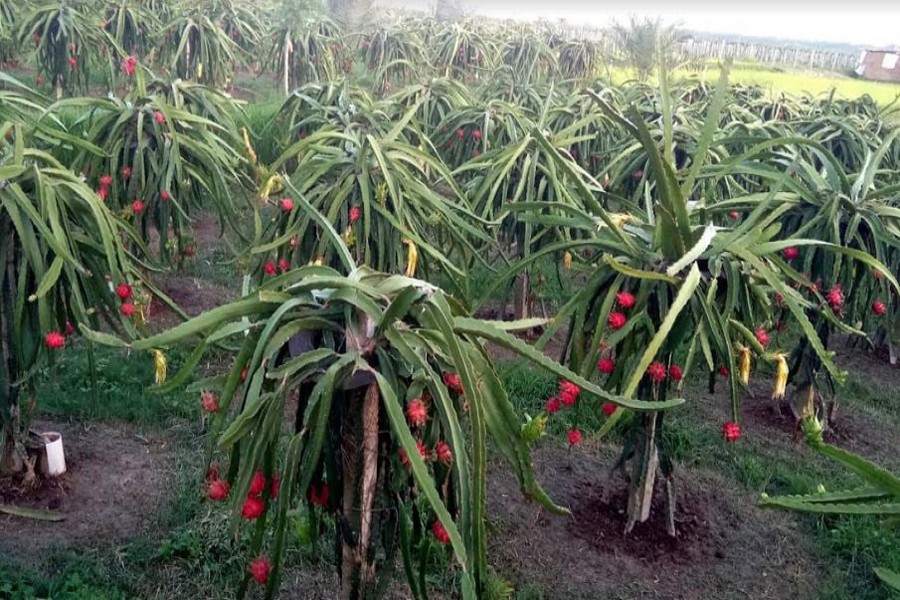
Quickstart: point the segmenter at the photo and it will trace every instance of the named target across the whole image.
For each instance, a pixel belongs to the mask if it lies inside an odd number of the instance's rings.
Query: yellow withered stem
[[[151,351],[153,356],[155,373],[155,384],[160,385],[166,381],[167,375],[167,360],[164,354],[161,350],[155,349]]]
[[[416,246],[410,239],[403,239],[402,243],[407,246],[408,250],[406,274],[407,277],[415,277],[418,259],[418,251]]]
[[[739,349],[739,373],[741,382],[745,385],[748,385],[751,371],[751,350],[747,347],[741,346]]]
[[[566,251],[563,256],[563,267],[567,270],[571,269],[572,263],[573,257],[572,259],[572,254],[568,251]]]
[[[256,164],[258,159],[257,155],[254,150],[250,142],[248,129],[244,126],[242,129],[243,139],[247,153],[250,159],[251,164]]]
[[[204,67],[202,63],[198,63],[197,74],[197,79],[199,80],[203,78]]]
[[[804,418],[815,417],[815,388],[811,383],[807,388],[807,397],[806,402],[803,408],[801,415]]]
[[[776,377],[772,396],[774,400],[782,400],[785,396],[786,388],[789,371],[786,359],[787,355],[783,353],[779,353],[775,355],[776,363]]]

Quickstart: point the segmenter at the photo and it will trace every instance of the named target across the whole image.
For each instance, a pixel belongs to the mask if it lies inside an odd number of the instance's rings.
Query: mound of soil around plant
[[[790,515],[757,508],[755,495],[741,493],[719,475],[687,467],[676,471],[678,537],[670,538],[666,532],[661,502],[646,523],[639,524],[625,537],[625,483],[607,473],[615,458],[612,449],[581,448],[572,452],[549,442],[533,452],[538,478],[555,501],[571,510],[571,516],[556,516],[523,499],[514,475],[505,467],[493,467],[489,481],[489,514],[494,518],[488,556],[505,577],[538,587],[547,598],[664,598],[693,599],[745,597],[762,598],[809,598],[815,595],[818,570],[812,557],[812,550]]]
[[[615,546],[627,555],[638,556],[649,562],[656,561],[685,563],[714,555],[722,541],[710,523],[724,511],[713,505],[719,499],[700,496],[691,492],[687,498],[680,498],[676,512],[676,537],[670,536],[666,530],[665,510],[654,510],[646,522],[636,524],[628,535],[623,534],[626,524],[627,493],[623,484],[616,482],[606,486],[597,482],[583,481],[577,484],[580,489],[576,497],[577,503],[571,507],[572,517],[568,522],[568,529],[572,535],[588,542],[599,551],[604,552]],[[658,486],[654,500],[654,506],[665,507],[665,497]]]
[[[139,535],[153,523],[152,516],[158,512],[169,489],[167,485],[167,455],[162,441],[141,437],[128,425],[84,425],[42,421],[34,424],[35,429],[41,431],[58,431],[62,434],[68,471],[58,478],[39,478],[34,486],[25,485],[21,478],[0,480],[0,503],[35,509],[48,510],[66,519],[55,522],[37,520],[0,513],[0,551],[31,565],[47,551],[105,544]]]

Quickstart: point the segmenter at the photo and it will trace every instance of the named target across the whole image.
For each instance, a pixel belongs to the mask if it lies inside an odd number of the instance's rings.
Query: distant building
[[[900,82],[900,51],[896,50],[864,50],[861,55],[860,59],[855,71],[862,78],[871,80],[882,81]]]

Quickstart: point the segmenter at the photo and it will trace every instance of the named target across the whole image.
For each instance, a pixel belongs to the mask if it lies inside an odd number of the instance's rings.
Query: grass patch
[[[896,424],[900,419],[900,389],[883,381],[868,377],[864,378],[856,374],[850,374],[847,382],[838,392],[839,401],[874,416],[886,418]]]
[[[246,531],[235,540],[228,513],[223,510],[211,510],[199,493],[201,455],[199,447],[185,441],[196,439],[194,435],[176,426],[168,432],[176,453],[171,495],[150,529],[158,534],[140,536],[118,547],[99,549],[84,548],[64,550],[49,556],[44,564],[27,569],[10,559],[0,559],[0,598],[14,600],[34,600],[46,598],[114,600],[140,598],[185,598],[191,596],[213,599],[233,598],[235,589],[246,567],[250,532]]]
[[[276,76],[271,73],[266,73],[258,75],[245,71],[238,70],[235,74],[234,85],[237,91],[239,97],[246,99],[253,103],[264,103],[283,100],[284,96],[282,88],[276,80]]]
[[[262,102],[254,102],[247,105],[243,112],[241,125],[247,127],[252,136],[252,143],[260,164],[273,164],[285,149],[282,142],[285,138],[284,131],[277,131],[277,126],[274,120],[283,102],[282,97]]]
[[[559,383],[555,377],[540,369],[536,369],[532,364],[521,360],[514,360],[499,364],[498,373],[507,392],[510,402],[518,413],[535,417],[543,412],[548,399],[558,393]],[[597,408],[595,400],[584,402],[580,401],[574,409],[564,409],[547,421],[546,435],[563,435],[572,427],[576,425],[586,433],[597,432],[605,419]]]
[[[70,344],[53,367],[40,375],[41,415],[96,421],[123,421],[139,423],[164,436],[171,455],[168,496],[158,514],[153,517],[147,533],[115,546],[98,541],[98,548],[67,548],[51,554],[39,565],[23,565],[13,556],[0,556],[0,600],[37,600],[41,599],[110,600],[196,598],[223,600],[232,599],[252,557],[250,547],[255,528],[242,521],[236,523],[225,506],[208,503],[202,493],[204,441],[191,421],[198,413],[196,394],[178,393],[158,396],[146,390],[152,380],[152,362],[149,355],[102,347],[94,347],[96,389],[90,385],[90,361],[87,343],[80,339]],[[284,561],[286,582],[316,596],[330,597],[332,580],[335,567],[334,520],[302,511],[288,523]],[[432,551],[425,579],[436,589],[451,589],[458,584],[449,553]],[[176,369],[185,356],[172,351],[169,366]],[[399,581],[403,578],[399,565],[393,576]],[[272,547],[269,538],[263,548]]]
[[[772,443],[765,439],[745,439],[733,445],[723,442],[718,430],[719,424],[697,410],[691,410],[690,401],[687,406],[673,411],[666,442],[672,448],[679,464],[690,463],[723,473],[749,491],[774,495],[808,494],[815,491],[819,484],[832,491],[851,488],[863,484],[860,478],[799,442],[792,446]],[[900,566],[900,532],[885,526],[879,519],[867,516],[818,516],[798,514],[798,518],[817,549],[819,561],[828,575],[822,582],[818,597],[831,599],[846,598],[873,600],[891,597],[890,592],[876,580],[873,569],[878,566],[896,569]],[[840,395],[850,405],[863,405],[877,415],[896,410],[886,402],[882,405],[872,402],[871,390],[878,385],[873,383],[872,387],[849,384],[840,390]],[[697,393],[689,390],[684,394],[689,398]]]
[[[114,349],[98,348],[95,353],[99,370],[96,403],[90,399],[86,344],[73,344],[51,372],[45,373],[41,404],[44,414],[81,419],[137,422],[163,435],[172,455],[167,499],[148,527],[150,533],[131,539],[121,545],[62,549],[47,556],[42,564],[24,566],[12,556],[0,556],[0,600],[70,599],[77,600],[130,600],[136,598],[156,598],[163,599],[195,597],[223,600],[234,597],[234,591],[245,571],[252,528],[243,527],[236,539],[229,512],[220,506],[212,507],[200,493],[203,471],[202,438],[198,437],[196,427],[185,420],[197,414],[196,395],[190,394],[153,395],[143,389],[149,383],[150,359],[141,354],[126,354]],[[59,377],[59,370],[67,373],[68,377]]]
[[[197,254],[189,260],[184,261],[178,270],[171,273],[176,276],[180,275],[197,278],[207,282],[239,291],[243,275],[237,261],[242,249],[230,245],[227,239],[223,237],[212,243],[198,244]],[[252,223],[252,216],[248,220]]]
[[[528,270],[531,293],[535,301],[536,316],[542,316],[544,311],[550,318],[560,306],[570,299],[578,284],[576,271],[563,271],[561,263],[562,257],[547,256],[532,263]],[[470,275],[467,281],[467,291],[469,301],[485,299],[511,311],[515,297],[516,277],[509,278],[500,285],[496,285],[500,275],[509,267],[499,262],[490,268],[478,262],[472,265]],[[440,276],[435,281],[440,285]]]
[[[854,487],[863,483],[860,479],[798,441],[793,447],[770,443],[766,440],[744,440],[735,444],[723,443],[717,424],[697,410],[691,410],[689,402],[686,407],[673,411],[665,441],[680,464],[690,463],[725,474],[748,491],[778,495],[806,494],[815,491],[819,484],[832,491]],[[887,589],[876,581],[873,570],[877,565],[896,569],[900,563],[900,534],[895,530],[887,529],[877,518],[865,517],[796,515],[819,552],[817,558],[828,575],[822,582],[818,597],[832,599],[849,598],[873,600],[891,597]],[[849,398],[854,390],[845,388],[840,394]],[[860,402],[856,395],[851,403]],[[693,395],[688,391],[686,397]]]
[[[0,598],[7,600],[29,600],[43,598],[57,598],[69,600],[124,600],[129,597],[117,590],[109,588],[108,582],[103,575],[104,567],[98,560],[84,556],[73,556],[67,560],[59,573],[49,577],[44,577],[32,569],[23,570],[20,565],[5,564],[0,558]]]
[[[83,340],[78,340],[69,345],[52,367],[46,369],[37,377],[35,385],[41,412],[49,416],[106,421],[123,421],[132,423],[161,425],[173,418],[194,418],[197,413],[197,396],[181,390],[166,394],[158,394],[148,388],[153,385],[154,367],[150,353],[129,351],[90,344]],[[182,351],[174,350],[167,353],[170,374],[177,370],[186,356]]]

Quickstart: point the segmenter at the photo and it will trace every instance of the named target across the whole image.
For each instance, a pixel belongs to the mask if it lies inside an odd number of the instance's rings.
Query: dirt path
[[[155,277],[155,283],[162,293],[169,297],[180,309],[190,317],[196,316],[218,306],[237,299],[240,294],[240,277],[231,285],[223,285],[203,276],[218,266],[214,263],[222,260],[218,254],[224,243],[220,233],[215,214],[207,212],[197,214],[192,222],[192,229],[198,249],[197,255],[191,258],[189,268],[191,275],[175,269]],[[153,299],[148,320],[153,333],[166,330],[180,323],[182,319],[165,304],[157,299]]]

